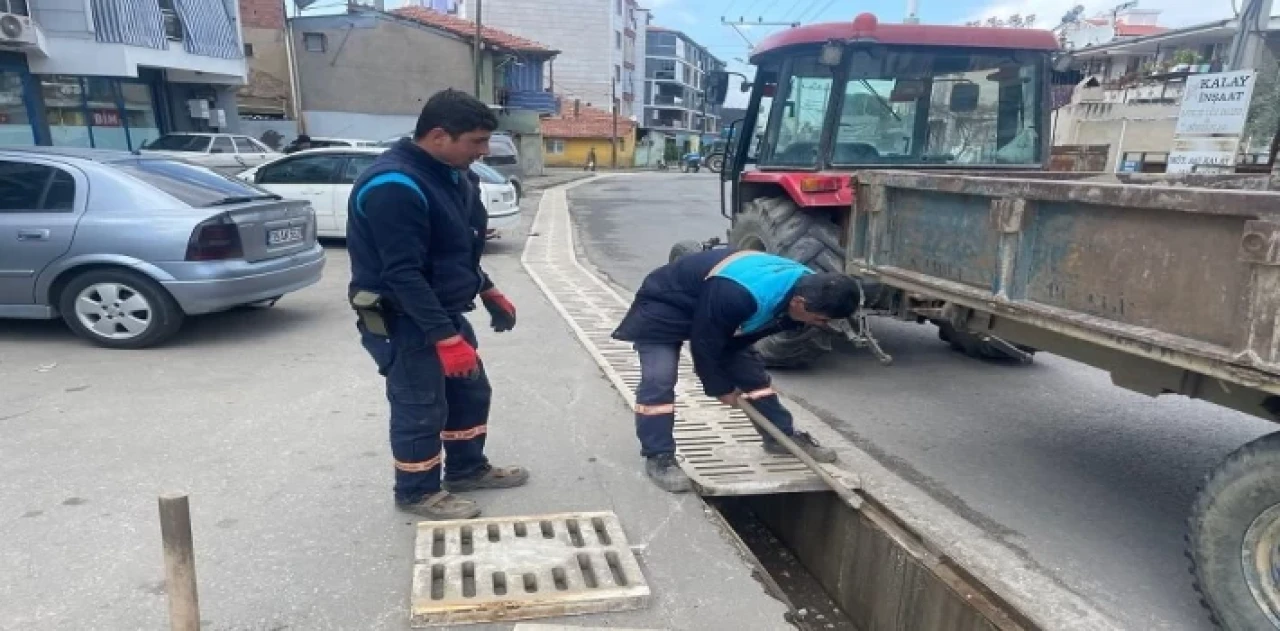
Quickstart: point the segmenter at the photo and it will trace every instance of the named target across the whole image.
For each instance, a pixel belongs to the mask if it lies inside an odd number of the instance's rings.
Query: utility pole
[[[617,97],[617,80],[611,80],[612,123],[611,154],[611,168],[615,170],[618,168],[618,137],[619,101]]]
[[[1236,70],[1255,69],[1257,62],[1257,56],[1264,45],[1272,7],[1272,0],[1247,0],[1239,15],[1239,22],[1232,43],[1227,65],[1228,70]]]
[[[482,73],[482,4],[483,0],[475,0],[475,29],[473,53],[474,61],[474,91],[476,99],[484,100],[481,95]]]

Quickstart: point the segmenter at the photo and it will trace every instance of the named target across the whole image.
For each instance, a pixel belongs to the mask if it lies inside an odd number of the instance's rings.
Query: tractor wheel
[[[729,236],[730,243],[735,247],[763,251],[800,262],[819,272],[843,272],[844,266],[843,250],[840,245],[836,225],[822,217],[802,211],[793,201],[783,196],[752,199],[735,218]],[[822,329],[807,327],[799,331],[783,333],[766,338],[755,345],[769,367],[803,367],[831,350],[835,334]]]
[[[1225,631],[1256,631],[1280,629],[1280,483],[1280,431],[1254,440],[1233,453],[1209,474],[1197,497],[1189,523],[1187,553],[1197,589],[1214,622]]]

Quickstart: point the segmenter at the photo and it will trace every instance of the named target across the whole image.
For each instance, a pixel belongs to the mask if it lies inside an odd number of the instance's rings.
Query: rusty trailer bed
[[[1116,384],[1153,395],[1170,392],[1206,399],[1274,420],[1280,412],[1280,251],[1280,193],[1272,192],[1266,176],[1125,176],[1071,173],[949,173],[863,170],[855,178],[855,201],[845,237],[848,273],[895,288],[911,300],[945,300],[947,317],[971,331],[982,331],[1111,370]]]

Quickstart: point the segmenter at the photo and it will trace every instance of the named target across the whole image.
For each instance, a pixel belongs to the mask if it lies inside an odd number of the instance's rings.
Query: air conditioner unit
[[[39,43],[36,25],[29,16],[19,14],[0,12],[0,47],[13,47],[22,48],[37,47]]]

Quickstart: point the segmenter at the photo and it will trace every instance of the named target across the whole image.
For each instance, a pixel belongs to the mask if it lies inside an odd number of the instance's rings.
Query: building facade
[[[473,53],[474,22],[419,7],[408,7],[388,13],[357,7],[344,14],[290,19],[296,58],[296,78],[305,130],[309,135],[380,140],[412,131],[425,100],[440,89],[453,88],[472,93],[475,88]],[[554,111],[555,99],[541,86],[542,68],[557,54],[545,46],[490,28],[484,29],[485,51],[481,66],[480,99],[499,108],[507,106],[513,109],[548,113]]]
[[[590,158],[594,154],[596,168],[609,168],[613,160],[614,120],[611,112],[601,109],[567,101],[562,104],[560,114],[542,120],[542,127],[545,165],[553,167],[574,167],[585,168]],[[617,166],[624,168],[636,163],[636,126],[631,122],[621,118],[617,123]]]
[[[1054,146],[1106,148],[1106,171],[1164,172],[1173,141],[1185,85],[1198,74],[1221,71],[1238,24],[1233,18],[1136,37],[1119,37],[1106,42],[1079,47],[1074,51],[1075,69],[1085,77],[1071,92],[1069,102],[1055,110],[1053,120]],[[1255,105],[1271,96],[1277,71],[1274,57],[1264,46],[1251,64],[1259,70],[1259,81],[1253,97]],[[1275,133],[1271,122],[1251,137],[1247,129],[1238,162],[1255,166]],[[1280,20],[1273,18],[1268,31],[1280,31]]]
[[[638,74],[643,77],[644,49],[637,46],[638,31],[644,28],[645,15],[634,0],[483,0],[482,23],[542,43],[561,52],[545,71],[546,85],[558,95],[609,111],[612,98],[617,98],[621,117],[629,120],[640,115],[641,104],[636,90]],[[470,17],[470,0],[461,0],[457,9],[461,13]]]
[[[719,135],[720,106],[705,103],[705,89],[707,77],[711,72],[724,70],[725,64],[682,32],[655,26],[648,26],[645,38],[646,48],[644,102],[641,124],[643,128],[664,132],[668,158],[700,149],[705,135]]]
[[[10,16],[0,37],[0,144],[70,146],[133,150],[169,131],[237,131],[238,115],[235,90],[246,82],[247,73],[239,24],[239,9],[234,0],[13,0],[0,4],[0,19]]]

